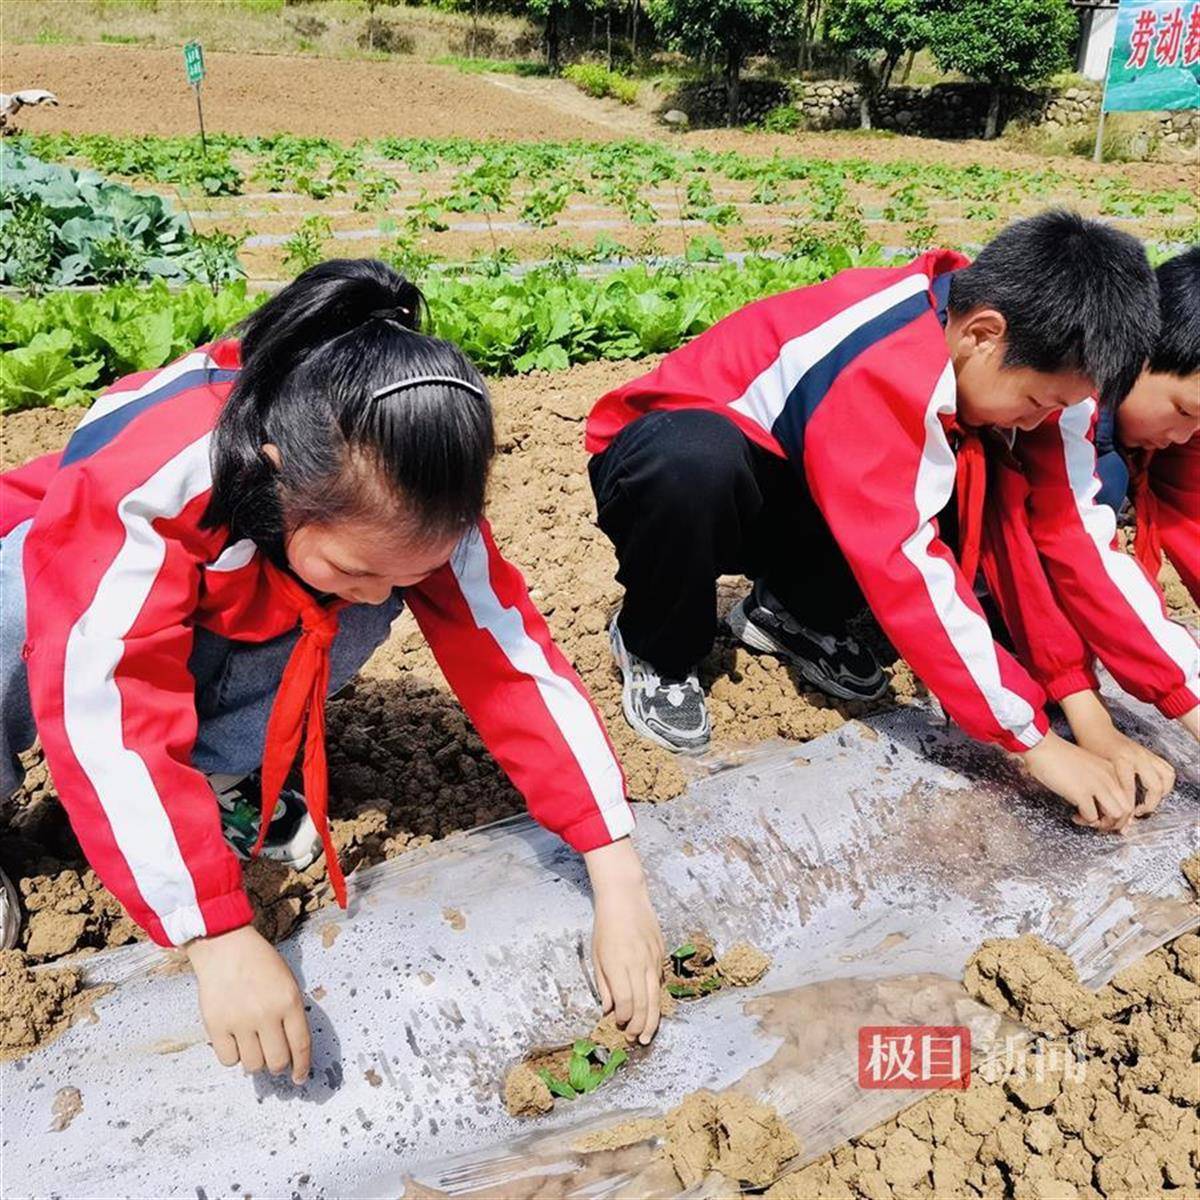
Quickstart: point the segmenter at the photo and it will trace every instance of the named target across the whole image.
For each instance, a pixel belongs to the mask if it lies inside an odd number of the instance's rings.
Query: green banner
[[[202,48],[200,42],[192,41],[183,46],[184,60],[188,83],[193,86],[198,85],[203,79],[205,71]]]
[[[1109,69],[1104,102],[1104,111],[1160,111],[1200,108],[1200,0],[1121,0],[1117,16],[1115,42]]]

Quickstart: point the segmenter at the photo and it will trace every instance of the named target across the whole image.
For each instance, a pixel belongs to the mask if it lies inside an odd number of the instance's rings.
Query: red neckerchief
[[[340,600],[324,608],[295,578],[268,561],[265,568],[272,585],[297,609],[301,624],[301,633],[284,671],[268,722],[262,769],[262,811],[259,838],[251,854],[260,853],[282,788],[304,737],[303,780],[306,807],[324,847],[328,877],[340,907],[347,907],[345,882],[328,823],[328,775],[325,736],[325,702],[330,678],[330,650],[338,630],[338,613],[347,603]]]
[[[1131,474],[1131,488],[1136,522],[1134,549],[1135,558],[1153,579],[1157,579],[1162,563],[1163,554],[1160,531],[1158,525],[1158,501],[1150,485],[1149,468],[1154,451],[1149,450],[1131,452],[1127,460]]]
[[[986,453],[980,434],[975,430],[962,426],[955,417],[946,432],[958,436],[956,453],[956,481],[958,528],[958,561],[968,584],[973,584],[979,568],[980,553],[987,475]]]

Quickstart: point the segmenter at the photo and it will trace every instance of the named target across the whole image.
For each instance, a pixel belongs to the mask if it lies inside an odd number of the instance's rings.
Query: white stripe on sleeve
[[[554,672],[540,644],[528,635],[519,609],[503,605],[492,586],[487,545],[477,530],[470,531],[462,541],[451,560],[451,566],[477,627],[490,633],[513,668],[532,680],[566,745],[581,770],[611,838],[616,839],[633,832],[634,816],[625,797],[621,771],[593,708],[571,682]]]
[[[1160,594],[1133,557],[1113,547],[1116,530],[1116,515],[1108,505],[1095,503],[1102,485],[1095,472],[1095,452],[1088,436],[1096,404],[1089,399],[1064,409],[1060,419],[1066,471],[1081,524],[1094,544],[1102,567],[1154,641],[1168,658],[1178,666],[1188,683],[1195,688],[1200,671],[1200,648],[1187,630],[1164,613]]]
[[[1035,724],[1035,713],[1028,701],[1003,685],[995,643],[985,618],[963,601],[956,588],[956,573],[951,563],[927,552],[934,537],[933,519],[943,509],[953,493],[956,475],[955,458],[939,416],[956,412],[956,382],[952,364],[948,361],[927,407],[924,421],[925,441],[916,482],[917,528],[902,544],[902,551],[923,578],[933,611],[997,723],[1028,748],[1037,744],[1043,736]]]
[[[904,277],[892,285],[849,306],[813,329],[782,344],[775,360],[754,379],[741,397],[729,406],[752,419],[769,432],[782,412],[792,388],[807,371],[858,329],[910,297],[928,290],[931,278],[921,272]]]
[[[73,753],[93,787],[117,845],[147,905],[157,915],[168,938],[177,945],[207,933],[193,881],[158,792],[142,757],[125,744],[121,695],[115,677],[125,649],[124,641],[149,597],[166,556],[165,542],[154,526],[155,519],[175,516],[212,485],[208,453],[212,434],[206,434],[179,453],[118,503],[118,513],[125,530],[125,541],[99,583],[94,599],[69,632],[64,663],[64,725]]]

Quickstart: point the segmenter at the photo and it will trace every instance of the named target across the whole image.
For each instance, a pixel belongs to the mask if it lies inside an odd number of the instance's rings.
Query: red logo
[[[862,1089],[967,1089],[971,1068],[971,1038],[969,1028],[957,1026],[867,1026],[859,1028],[858,1083]]]

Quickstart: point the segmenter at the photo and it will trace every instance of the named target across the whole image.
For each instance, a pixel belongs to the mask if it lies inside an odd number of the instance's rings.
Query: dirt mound
[[[713,1169],[731,1182],[763,1187],[775,1179],[785,1163],[799,1153],[799,1143],[772,1108],[738,1092],[714,1093],[703,1090],[693,1093],[667,1115],[665,1123],[666,1152],[684,1189],[694,1187]]]
[[[984,942],[968,961],[964,976],[964,984],[971,995],[998,1011],[1014,1017],[1036,1032],[1058,1034],[1090,1026],[1100,1016],[1100,1006],[1095,996],[1080,984],[1073,962],[1068,955],[1032,934],[1017,938],[992,939]]]
[[[1200,1184],[1200,1082],[1193,1056],[1200,1037],[1200,936],[1187,934],[1117,975],[1082,1011],[1074,998],[1058,1012],[1061,1035],[1041,1039],[976,1071],[966,1092],[939,1092],[780,1182],[766,1194],[776,1200],[809,1200],[813,1197],[876,1200],[914,1196],[1012,1196],[1020,1200],[1147,1196],[1165,1194],[1193,1195]],[[1012,996],[1036,994],[1032,981],[1061,975],[1056,956],[1024,938],[986,943],[973,962],[1007,984]],[[997,1007],[1010,1012],[1009,996],[1001,995]]]
[[[354,140],[358,138],[476,136],[480,130],[497,139],[607,139],[620,135],[610,124],[590,121],[579,111],[563,112],[547,97],[504,90],[483,77],[410,60],[380,62],[215,52],[207,53],[203,98],[206,130],[259,136],[276,132]],[[73,46],[6,45],[2,89],[37,86],[57,93],[60,107],[39,110],[22,123],[31,132],[192,135],[197,131],[194,95],[186,84],[178,50],[106,45]]]
[[[17,950],[0,951],[0,1062],[10,1061],[51,1040],[68,1028],[74,1017],[90,1004],[97,992],[81,993],[81,977],[77,971],[65,968],[35,972],[29,969],[26,956]]]

